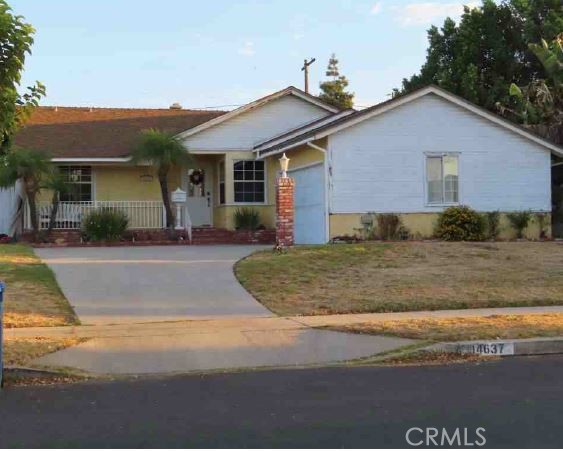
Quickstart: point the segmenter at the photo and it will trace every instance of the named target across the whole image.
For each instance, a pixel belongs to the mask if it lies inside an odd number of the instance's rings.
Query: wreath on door
[[[189,176],[190,183],[196,186],[200,185],[203,181],[204,177],[204,171],[200,169],[195,169]]]

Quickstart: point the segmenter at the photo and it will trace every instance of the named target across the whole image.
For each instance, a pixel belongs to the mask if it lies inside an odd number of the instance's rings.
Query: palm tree
[[[52,191],[52,196],[50,216],[49,219],[48,232],[51,232],[55,228],[56,222],[56,217],[58,212],[60,201],[60,194],[67,192],[69,188],[68,185],[57,167],[53,167],[42,187],[51,191]]]
[[[38,238],[39,228],[36,200],[37,195],[42,188],[42,182],[50,170],[49,158],[47,154],[36,150],[20,148],[14,148],[0,159],[0,187],[5,188],[13,186],[17,180],[21,179],[29,206],[34,240]]]
[[[133,162],[138,163],[142,162],[150,164],[156,167],[163,202],[166,214],[166,227],[172,231],[174,226],[174,220],[173,211],[171,206],[168,185],[168,175],[170,170],[173,166],[188,164],[192,162],[191,156],[187,150],[179,140],[172,134],[155,129],[149,129],[141,132],[140,139],[133,152]]]

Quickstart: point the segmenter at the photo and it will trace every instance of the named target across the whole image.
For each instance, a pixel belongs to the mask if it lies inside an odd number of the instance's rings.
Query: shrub
[[[472,209],[466,206],[454,206],[448,208],[441,213],[438,219],[435,232],[437,237],[447,241],[478,241],[484,239],[485,223],[484,218],[478,213]]]
[[[500,213],[497,209],[497,211],[493,211],[485,213],[486,223],[487,221],[487,235],[489,239],[496,240],[500,232]]]
[[[543,239],[547,238],[547,223],[548,215],[545,213],[536,213],[535,216],[537,223],[538,221],[539,235],[539,239]]]
[[[92,212],[84,219],[82,226],[84,236],[87,240],[96,241],[106,240],[111,241],[115,241],[120,239],[123,237],[128,226],[128,217],[124,212],[110,209],[100,209]]]
[[[380,238],[384,240],[390,240],[399,238],[399,232],[402,224],[400,219],[398,215],[394,214],[378,214],[377,219],[378,229]]]
[[[516,238],[519,239],[523,238],[524,234],[524,231],[527,227],[532,217],[531,212],[529,211],[520,211],[518,212],[508,213],[507,217],[509,221],[514,228],[516,232]]]
[[[238,230],[255,230],[259,228],[260,222],[260,217],[259,213],[255,209],[249,208],[241,208],[236,210],[234,214],[235,228]]]

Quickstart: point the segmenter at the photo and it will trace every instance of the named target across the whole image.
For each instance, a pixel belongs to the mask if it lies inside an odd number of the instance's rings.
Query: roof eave
[[[301,145],[309,141],[317,140],[371,118],[379,115],[431,93],[447,100],[518,134],[548,149],[554,154],[563,158],[563,148],[532,133],[492,113],[442,89],[434,85],[431,85],[406,95],[382,103],[356,113],[347,118],[344,118],[344,122],[333,126],[327,125],[321,125],[318,129],[325,128],[317,134],[306,135],[314,130],[303,133],[303,139],[287,145],[275,148],[270,151],[266,148],[257,150],[260,158],[267,156],[274,155]],[[297,136],[290,139],[299,138]],[[279,143],[271,147],[279,145]]]

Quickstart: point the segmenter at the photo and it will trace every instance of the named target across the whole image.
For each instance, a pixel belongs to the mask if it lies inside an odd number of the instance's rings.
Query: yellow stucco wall
[[[438,218],[438,213],[411,213],[407,214],[399,214],[403,225],[408,229],[410,234],[413,239],[420,239],[431,238],[434,233],[434,228]],[[330,237],[346,235],[360,235],[362,230],[361,219],[362,214],[334,214],[330,216]],[[505,214],[503,213],[500,220],[500,239],[515,239],[515,232]],[[540,231],[538,221],[534,217],[525,231],[525,237],[528,239],[538,239]],[[551,237],[551,220],[549,216],[546,219],[546,225],[547,235]]]

